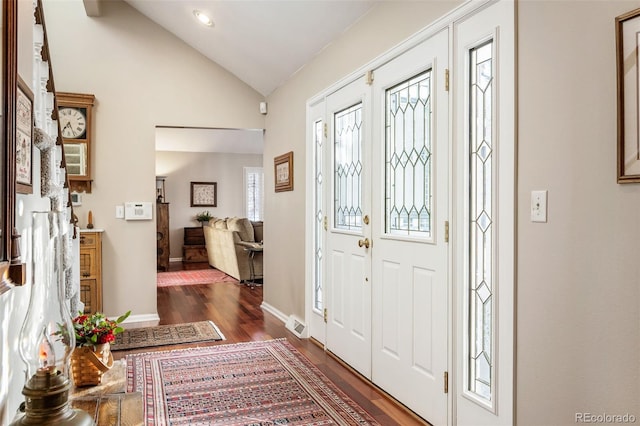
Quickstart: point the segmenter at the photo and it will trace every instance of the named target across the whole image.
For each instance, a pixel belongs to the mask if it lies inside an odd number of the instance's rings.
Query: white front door
[[[423,38],[410,48],[381,60],[373,71],[373,85],[366,85],[364,77],[329,91],[309,107],[309,142],[314,141],[314,192],[313,228],[313,259],[310,315],[311,335],[367,378],[434,425],[513,425],[514,343],[515,160],[514,1],[504,0],[468,6],[469,11],[457,14],[448,27]],[[447,67],[452,75],[448,91],[444,88]],[[445,394],[445,373],[449,390]],[[326,329],[321,325],[325,313]]]
[[[374,129],[373,178],[373,204],[375,212],[373,226],[373,336],[373,382],[391,394],[434,425],[447,424],[448,407],[443,378],[448,367],[448,246],[445,228],[449,218],[449,95],[446,89],[445,76],[448,65],[448,31],[444,29],[421,44],[375,71],[374,88],[374,118],[380,122]]]
[[[371,378],[371,260],[369,244],[370,238],[370,226],[366,224],[370,208],[370,156],[371,148],[369,88],[361,78],[327,97],[328,139],[330,150],[331,187],[326,193],[331,193],[328,235],[326,241],[326,262],[325,283],[327,306],[327,320],[326,347],[367,378]]]

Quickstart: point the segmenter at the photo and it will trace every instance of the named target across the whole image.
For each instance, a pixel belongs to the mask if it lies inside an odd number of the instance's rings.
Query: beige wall
[[[518,287],[517,408],[519,425],[575,425],[575,412],[608,413],[634,413],[640,422],[640,264],[638,260],[640,185],[616,185],[616,97],[614,17],[639,6],[637,1],[584,2],[568,1],[522,1],[519,5],[519,143]],[[530,190],[549,190],[548,224],[531,223],[529,219]]]
[[[160,176],[166,176],[165,187],[166,202],[170,202],[170,258],[181,258],[184,232],[183,228],[201,225],[194,219],[195,215],[206,210],[215,217],[243,217],[245,213],[244,182],[244,167],[262,167],[264,156],[257,154],[208,153],[157,151],[156,156],[156,174]],[[192,181],[203,182],[217,182],[217,207],[190,207],[190,185]]]
[[[57,90],[96,94],[93,193],[84,196],[82,207],[77,209],[81,225],[85,226],[88,210],[92,210],[95,226],[105,229],[103,244],[104,312],[111,316],[131,309],[133,315],[156,314],[156,278],[155,221],[126,221],[115,218],[115,206],[127,201],[155,201],[155,126],[160,125],[207,127],[264,128],[264,119],[257,108],[262,96],[121,1],[103,2],[102,17],[86,17],[81,0],[44,2]]]

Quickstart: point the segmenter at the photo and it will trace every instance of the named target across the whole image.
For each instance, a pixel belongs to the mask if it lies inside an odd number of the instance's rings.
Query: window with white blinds
[[[259,167],[244,167],[244,174],[245,200],[245,214],[248,219],[252,221],[263,221],[263,208],[264,202],[263,197],[264,191],[263,176],[263,168]]]

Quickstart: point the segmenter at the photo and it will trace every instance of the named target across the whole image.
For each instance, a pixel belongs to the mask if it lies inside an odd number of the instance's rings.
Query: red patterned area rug
[[[187,270],[172,272],[157,272],[157,286],[162,287],[188,285],[205,284],[224,282],[237,282],[237,280],[221,271],[210,268],[211,269],[195,270]]]
[[[143,392],[146,425],[225,425],[229,426],[252,425],[380,425],[369,414],[341,391],[309,361],[289,343],[284,339],[266,341],[214,346],[200,348],[127,355],[127,392]]]

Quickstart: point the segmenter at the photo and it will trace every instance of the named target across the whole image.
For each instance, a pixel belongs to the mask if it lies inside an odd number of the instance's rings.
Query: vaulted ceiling
[[[325,47],[365,14],[375,4],[373,0],[160,0],[124,0],[131,6],[239,78],[264,96],[268,95],[285,82]],[[194,15],[195,10],[205,13],[213,22],[213,26],[206,26],[200,23]],[[85,0],[86,4],[100,0]]]

